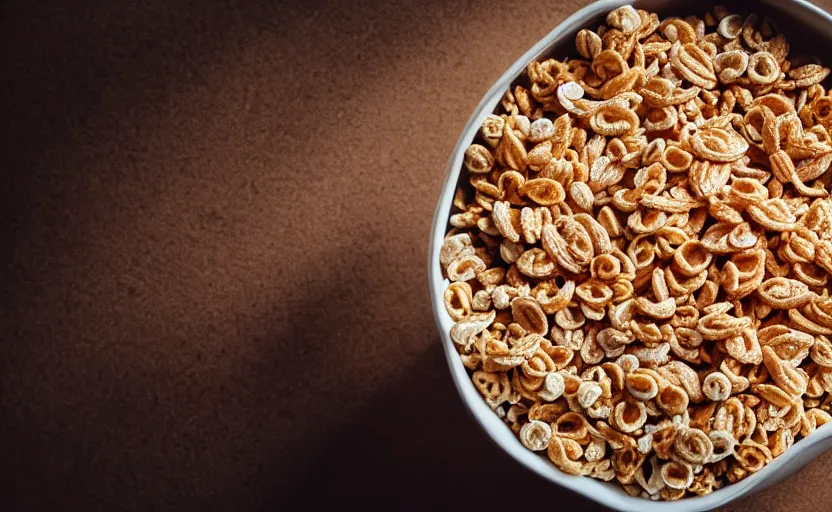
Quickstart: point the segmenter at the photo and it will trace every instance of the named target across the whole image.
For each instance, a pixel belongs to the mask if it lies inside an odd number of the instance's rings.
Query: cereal
[[[531,420],[524,424],[519,433],[520,439],[524,446],[533,451],[542,451],[548,448],[552,435],[552,430],[550,424],[537,420]]]
[[[461,320],[471,314],[473,308],[472,303],[473,300],[471,286],[465,282],[454,282],[445,290],[444,297],[446,309],[451,317],[456,321]]]
[[[477,389],[529,450],[544,453],[562,472],[618,482],[630,495],[669,500],[706,494],[754,473],[830,420],[832,381],[832,208],[827,171],[832,163],[832,95],[822,86],[831,70],[815,63],[789,61],[789,44],[770,22],[755,15],[744,17],[718,6],[704,16],[664,19],[626,5],[609,13],[602,28],[581,30],[575,37],[577,59],[532,62],[525,78],[505,92],[499,112],[485,117],[476,140],[463,153],[464,177],[454,197],[449,231],[438,255],[448,283],[443,304],[454,323],[450,335]]]

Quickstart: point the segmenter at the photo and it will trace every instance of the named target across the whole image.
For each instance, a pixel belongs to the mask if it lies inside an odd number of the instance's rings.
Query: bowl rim
[[[707,510],[720,506],[773,483],[807,464],[830,446],[817,446],[824,440],[829,441],[832,433],[832,423],[823,426],[808,437],[800,441],[755,474],[707,495],[666,502],[630,496],[617,485],[586,477],[565,474],[541,456],[525,448],[508,428],[486,404],[474,387],[448,334],[453,322],[444,307],[444,291],[448,282],[442,275],[439,259],[439,251],[447,229],[452,200],[461,170],[463,154],[485,116],[493,112],[507,87],[519,75],[529,62],[536,59],[565,38],[571,37],[589,20],[618,7],[641,2],[634,0],[598,0],[580,9],[565,19],[515,61],[485,94],[469,118],[448,160],[442,191],[433,216],[428,256],[428,276],[432,307],[453,382],[468,412],[490,440],[521,465],[549,481],[605,506],[621,510],[635,510],[647,512],[665,512],[671,509],[681,512]],[[796,11],[802,18],[815,17],[822,23],[832,27],[832,15],[804,0],[754,0],[754,3],[773,6],[783,11]],[[785,467],[796,461],[800,463],[798,467]],[[783,475],[777,474],[780,469],[788,470]],[[804,454],[811,455],[797,461]]]

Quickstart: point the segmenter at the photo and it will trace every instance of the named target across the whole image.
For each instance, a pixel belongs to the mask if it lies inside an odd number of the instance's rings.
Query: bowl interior
[[[760,471],[737,483],[728,486],[709,495],[672,502],[654,502],[629,496],[618,485],[588,478],[566,475],[555,468],[547,459],[529,451],[518,441],[510,430],[485,403],[473,385],[448,335],[453,322],[444,308],[443,292],[449,281],[442,276],[438,255],[444,235],[447,231],[454,191],[458,185],[470,186],[460,182],[463,151],[477,139],[479,126],[484,118],[495,110],[504,92],[510,85],[522,83],[521,74],[530,61],[552,57],[560,59],[577,55],[574,46],[574,36],[582,28],[595,28],[603,22],[608,12],[622,5],[631,4],[639,8],[659,13],[661,17],[703,14],[715,4],[724,4],[733,12],[744,14],[752,12],[771,17],[786,36],[793,54],[803,52],[821,57],[824,49],[829,47],[832,16],[801,0],[782,1],[774,0],[745,1],[647,0],[631,2],[624,0],[601,0],[584,8],[568,18],[520,58],[487,93],[469,120],[450,159],[446,179],[434,219],[429,258],[429,275],[433,308],[454,382],[469,411],[493,441],[523,465],[547,479],[608,506],[623,510],[675,510],[682,511],[705,510],[719,506],[740,496],[753,489],[760,489],[785,477],[831,446],[832,424],[822,427],[808,438],[800,441]],[[825,64],[832,65],[831,57]]]

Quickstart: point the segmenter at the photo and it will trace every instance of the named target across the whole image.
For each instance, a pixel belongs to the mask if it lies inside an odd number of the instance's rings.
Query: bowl
[[[667,502],[652,501],[628,495],[618,484],[562,473],[547,459],[525,448],[501,419],[490,409],[474,386],[449,336],[453,321],[444,308],[443,292],[449,283],[441,271],[439,253],[448,225],[454,193],[458,183],[465,149],[473,141],[484,118],[495,110],[506,89],[522,72],[530,61],[551,56],[562,58],[574,54],[574,38],[579,29],[599,26],[608,12],[627,4],[666,16],[705,13],[714,2],[724,4],[735,12],[757,12],[774,18],[794,48],[811,43],[817,53],[818,42],[829,42],[832,31],[832,15],[802,0],[761,0],[737,2],[726,1],[654,0],[635,1],[619,0],[599,0],[587,6],[570,16],[536,44],[513,64],[484,96],[465,126],[449,161],[442,191],[434,216],[430,241],[428,271],[432,306],[453,381],[469,413],[492,440],[520,464],[549,481],[611,508],[624,511],[659,512],[689,512],[713,509],[765,488],[789,476],[832,447],[832,423],[825,425],[806,438],[799,441],[761,470],[734,484],[729,485],[708,495]]]

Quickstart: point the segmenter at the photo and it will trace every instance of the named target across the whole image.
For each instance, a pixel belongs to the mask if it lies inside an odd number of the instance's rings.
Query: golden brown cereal
[[[520,439],[524,446],[533,451],[541,451],[548,449],[552,434],[552,430],[549,424],[538,420],[529,420],[520,430],[519,435]]]
[[[748,64],[748,76],[753,83],[763,85],[768,85],[773,83],[779,79],[781,74],[780,68],[775,57],[771,53],[764,51],[760,51],[750,56]]]
[[[832,98],[823,85],[831,70],[819,64],[789,61],[789,44],[772,23],[755,15],[743,17],[719,6],[700,17],[667,18],[625,6],[608,13],[605,25],[575,35],[576,59],[550,58],[529,64],[526,75],[505,92],[499,111],[484,118],[478,136],[463,154],[463,174],[438,259],[448,280],[443,306],[454,323],[450,335],[477,389],[529,450],[546,453],[554,465],[566,473],[619,482],[629,494],[668,500],[706,494],[748,476],[832,419],[832,209],[827,172],[832,164]]]
[[[707,462],[711,459],[713,452],[713,444],[707,434],[701,430],[693,428],[682,427],[678,429],[674,442],[674,455],[679,459],[689,465],[701,465]]]
[[[451,317],[456,321],[461,320],[471,314],[472,310],[472,302],[473,300],[471,286],[465,282],[454,282],[445,291],[444,296],[446,309]]]
[[[600,37],[594,32],[583,28],[576,36],[576,46],[579,53],[586,59],[592,59],[602,51],[602,42]]]
[[[663,465],[660,470],[663,483],[669,488],[679,490],[685,490],[693,483],[694,473],[691,466],[680,462],[672,461]]]
[[[489,327],[493,322],[496,316],[495,311],[485,313],[477,313],[469,315],[468,317],[458,322],[452,327],[450,335],[452,340],[457,344],[461,346],[469,346],[475,336]]]
[[[491,152],[485,147],[477,144],[473,144],[466,150],[464,162],[467,169],[471,172],[477,174],[481,174],[488,173],[492,168],[494,164],[494,158]]]
[[[555,435],[551,440],[548,447],[548,455],[551,461],[562,471],[568,474],[581,475],[582,463],[580,460],[583,455],[583,450],[579,443],[571,439]]]

